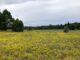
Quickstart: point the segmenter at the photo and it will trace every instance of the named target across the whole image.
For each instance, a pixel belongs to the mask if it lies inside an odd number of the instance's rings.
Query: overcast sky
[[[80,22],[80,0],[0,0],[0,10],[8,9],[8,10],[12,13],[13,17],[17,18],[17,17],[21,19],[24,23],[26,25],[32,26],[31,25],[33,26],[42,25],[57,24],[62,24],[68,22]]]

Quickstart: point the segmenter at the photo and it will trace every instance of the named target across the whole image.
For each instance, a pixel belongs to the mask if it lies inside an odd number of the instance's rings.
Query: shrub
[[[67,33],[69,32],[69,30],[68,26],[65,26],[64,28],[64,32]]]

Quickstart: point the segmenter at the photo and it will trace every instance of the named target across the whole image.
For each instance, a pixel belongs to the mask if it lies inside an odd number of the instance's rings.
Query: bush
[[[64,28],[64,32],[67,33],[69,32],[69,30],[68,26],[65,26]]]

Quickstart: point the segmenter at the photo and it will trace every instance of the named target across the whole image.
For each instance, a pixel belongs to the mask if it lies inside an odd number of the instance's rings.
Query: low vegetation
[[[71,31],[68,33],[64,33],[63,31],[59,30],[46,30],[40,31],[37,30],[33,31],[35,30],[31,31],[17,32],[0,32],[0,60],[80,60],[80,31]]]

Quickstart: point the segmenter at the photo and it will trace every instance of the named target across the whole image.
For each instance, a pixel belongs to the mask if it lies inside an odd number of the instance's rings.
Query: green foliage
[[[2,14],[4,15],[7,20],[10,19],[12,19],[12,16],[10,12],[6,9],[5,9]]]
[[[68,26],[65,26],[64,28],[64,32],[67,33],[69,32],[69,30]]]
[[[4,30],[11,29],[14,31],[18,32],[22,32],[23,30],[23,26],[24,28],[23,23],[21,20],[17,19],[16,20],[14,19],[9,11],[5,9],[2,13],[0,11],[0,30]]]
[[[18,19],[16,19],[13,23],[12,30],[16,32],[22,32],[24,28],[23,23],[23,22]]]
[[[58,29],[64,29],[65,26],[69,26],[67,27],[71,30],[80,30],[80,22],[68,23],[70,22],[67,23],[63,25],[64,24],[56,25],[52,25],[52,24],[44,26],[40,26],[32,27],[34,26],[29,26],[27,27],[26,25],[25,29],[29,29],[32,30],[30,29],[35,30],[33,29],[38,30],[45,30]]]
[[[1,14],[0,12],[0,29],[3,30],[7,30],[8,20],[11,20],[12,18],[11,14],[8,10],[4,10]]]

